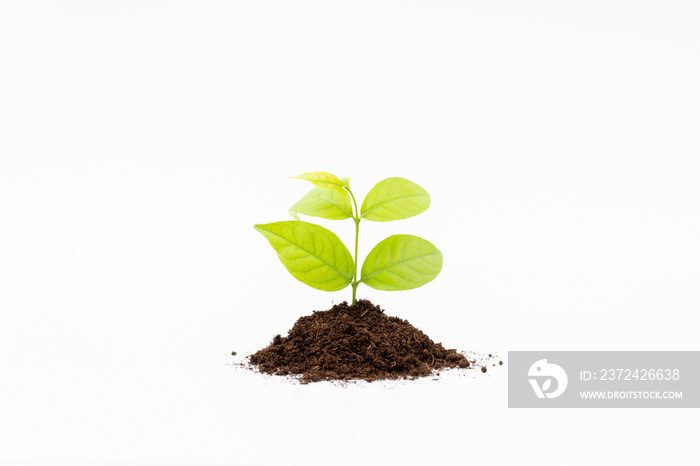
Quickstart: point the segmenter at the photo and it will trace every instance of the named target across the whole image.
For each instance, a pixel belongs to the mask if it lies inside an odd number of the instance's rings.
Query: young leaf
[[[442,269],[443,257],[440,251],[428,241],[412,235],[393,235],[377,244],[366,257],[361,270],[361,281],[373,288],[380,290],[392,291],[413,289],[421,286],[433,280]]]
[[[308,180],[321,189],[330,190],[342,190],[345,185],[342,179],[330,173],[322,171],[312,172],[304,173],[296,177],[291,177],[294,178]]]
[[[376,184],[365,197],[361,209],[361,217],[373,221],[388,221],[408,218],[420,214],[430,206],[430,195],[418,185],[406,179],[398,177],[393,177],[384,180]]]
[[[352,257],[347,249],[335,234],[321,226],[302,221],[292,220],[272,223],[255,225],[255,229],[265,236],[276,251],[280,260],[290,273],[300,281],[316,289],[327,291],[335,291],[343,289],[352,281],[354,265]]]
[[[349,194],[344,190],[335,190],[331,191],[318,188],[312,188],[304,197],[291,207],[290,212],[300,213],[309,216],[319,217],[334,220],[340,220],[352,217],[352,206]]]

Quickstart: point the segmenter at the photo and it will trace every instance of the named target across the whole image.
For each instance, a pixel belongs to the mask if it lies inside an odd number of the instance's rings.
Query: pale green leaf
[[[294,178],[308,180],[321,189],[330,190],[341,190],[345,185],[343,181],[337,176],[327,172],[321,171],[313,172],[304,173],[296,177],[291,177]]]
[[[393,177],[384,180],[376,184],[365,197],[361,209],[361,217],[373,221],[388,221],[408,218],[424,212],[430,205],[430,195],[418,185],[406,179],[398,177]]]
[[[291,220],[272,223],[255,225],[255,229],[265,236],[276,251],[281,262],[294,277],[313,288],[326,291],[336,291],[345,288],[352,280],[354,268],[353,260],[348,250],[334,233],[318,225],[302,221]]]
[[[293,217],[296,221],[300,220],[297,212],[292,209],[288,209],[290,210],[288,211],[291,217]]]
[[[334,220],[340,220],[352,217],[352,206],[350,197],[346,190],[334,190],[330,191],[319,188],[313,188],[300,200],[291,207],[290,211],[316,217]]]
[[[362,282],[375,289],[389,291],[406,290],[419,287],[433,280],[442,269],[443,257],[440,251],[428,241],[412,235],[393,235],[377,244],[366,257],[361,270]]]

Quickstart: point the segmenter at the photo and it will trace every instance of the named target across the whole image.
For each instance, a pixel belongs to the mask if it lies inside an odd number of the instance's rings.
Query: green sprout
[[[432,281],[441,271],[443,260],[441,252],[427,240],[412,235],[402,234],[390,236],[377,244],[369,253],[362,264],[361,272],[358,277],[358,244],[360,220],[383,222],[409,218],[424,212],[430,206],[430,196],[424,189],[407,179],[396,177],[388,178],[376,184],[366,196],[359,210],[348,179],[341,179],[327,172],[309,172],[293,178],[308,180],[316,186],[288,210],[295,220],[254,225],[255,229],[265,236],[276,251],[281,262],[296,279],[316,289],[327,291],[337,291],[352,285],[352,305],[355,305],[357,286],[361,283],[379,290],[393,291],[414,289]],[[299,220],[299,214],[333,220],[353,219],[355,223],[355,238],[354,259],[347,248],[333,232],[318,225]]]

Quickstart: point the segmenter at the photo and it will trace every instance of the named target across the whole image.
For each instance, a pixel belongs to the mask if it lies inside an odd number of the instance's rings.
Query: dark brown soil
[[[453,349],[445,349],[441,343],[434,343],[429,337],[405,320],[385,315],[384,311],[367,300],[357,300],[356,305],[350,306],[345,302],[335,305],[328,311],[314,311],[312,315],[299,318],[286,337],[276,335],[270,345],[250,356],[249,362],[263,372],[278,375],[298,375],[303,383],[325,380],[341,380],[362,379],[370,381],[385,379],[413,378],[431,375],[436,370],[459,367],[466,368],[471,365],[466,357]]]

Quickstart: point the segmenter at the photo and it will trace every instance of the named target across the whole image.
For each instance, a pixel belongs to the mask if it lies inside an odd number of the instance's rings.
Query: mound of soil
[[[445,349],[441,343],[435,343],[425,334],[403,319],[387,316],[381,308],[367,300],[357,300],[355,306],[349,306],[347,302],[335,305],[328,311],[314,311],[312,315],[299,318],[287,336],[276,335],[270,345],[250,356],[249,362],[263,372],[278,375],[299,375],[303,383],[325,380],[340,380],[363,379],[369,381],[384,379],[413,378],[431,375],[434,370],[458,367],[467,368],[470,364],[466,357],[453,349]]]

